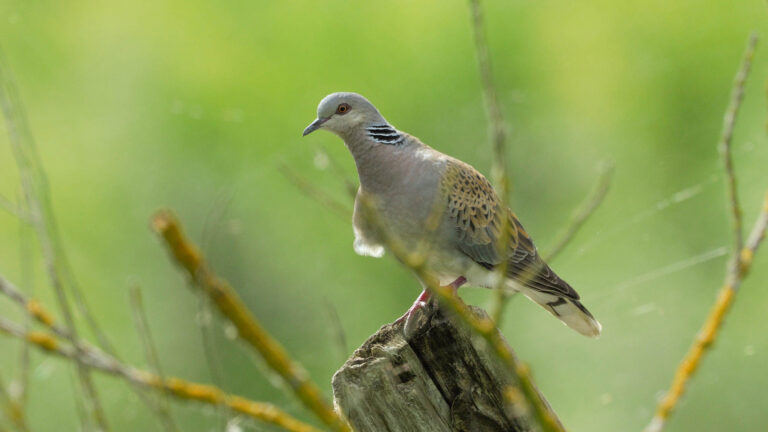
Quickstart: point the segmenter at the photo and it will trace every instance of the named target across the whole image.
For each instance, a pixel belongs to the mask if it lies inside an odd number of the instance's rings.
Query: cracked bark
[[[333,377],[334,401],[356,432],[403,431],[435,432],[462,431],[482,432],[489,431],[536,431],[518,397],[505,398],[505,394],[520,395],[515,378],[498,359],[481,338],[462,326],[458,326],[433,305],[416,312],[414,329],[409,336],[403,336],[403,323],[385,325],[361,346]],[[482,309],[471,307],[472,312],[479,316],[487,316]],[[558,418],[548,405],[553,418]]]

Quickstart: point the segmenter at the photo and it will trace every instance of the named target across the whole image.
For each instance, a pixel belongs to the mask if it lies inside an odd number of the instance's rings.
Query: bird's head
[[[304,129],[303,137],[318,129],[325,129],[342,136],[355,129],[374,124],[387,123],[374,105],[362,96],[356,93],[346,92],[337,92],[326,96],[320,103],[317,110],[317,119]]]

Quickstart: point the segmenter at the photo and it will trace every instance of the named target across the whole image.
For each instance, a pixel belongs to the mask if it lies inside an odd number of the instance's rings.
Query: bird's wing
[[[478,263],[487,267],[494,267],[502,262],[497,249],[501,249],[496,244],[501,235],[503,213],[500,202],[489,181],[472,167],[459,161],[449,161],[443,179],[443,186],[447,199],[449,216],[455,223],[459,249]],[[513,224],[507,224],[509,245],[514,249],[518,242],[517,232]]]
[[[475,262],[491,271],[505,260],[507,263],[506,276],[528,287],[538,291],[578,299],[576,291],[554,273],[539,255],[532,240],[512,211],[502,207],[499,199],[488,180],[474,168],[460,161],[451,161],[448,165],[443,180],[443,187],[447,197],[449,217],[455,222],[458,248]],[[500,248],[498,244],[503,228],[507,230],[506,248]],[[505,249],[502,258],[498,251]],[[506,218],[506,223],[502,223],[502,218]]]

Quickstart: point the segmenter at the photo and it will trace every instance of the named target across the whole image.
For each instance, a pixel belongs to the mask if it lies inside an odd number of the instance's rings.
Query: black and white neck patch
[[[366,130],[368,136],[375,141],[379,143],[391,145],[396,145],[400,144],[404,141],[404,137],[396,130],[388,124],[383,124],[379,125],[375,125],[367,127]]]

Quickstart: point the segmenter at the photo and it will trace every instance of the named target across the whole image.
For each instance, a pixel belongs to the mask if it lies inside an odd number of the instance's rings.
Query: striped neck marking
[[[393,145],[401,144],[404,140],[404,137],[396,130],[388,124],[381,124],[367,127],[366,130],[368,137],[377,142],[382,144]]]

